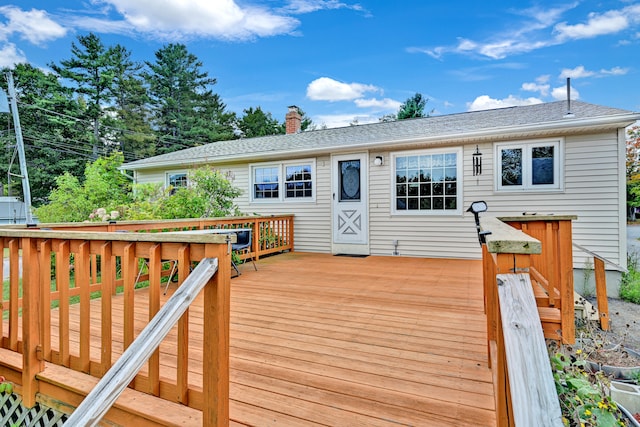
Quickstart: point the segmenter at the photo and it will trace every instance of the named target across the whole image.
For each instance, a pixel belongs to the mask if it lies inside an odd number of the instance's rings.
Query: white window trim
[[[307,159],[291,160],[277,162],[272,162],[254,163],[249,165],[249,189],[250,203],[262,204],[279,203],[314,203],[316,200],[317,191],[316,168],[316,158]],[[295,166],[298,165],[311,165],[312,197],[290,198],[286,197],[285,172],[287,166]],[[263,199],[259,198],[255,198],[254,187],[254,168],[264,168],[267,167],[278,167],[278,198]]]
[[[549,138],[547,139],[526,140],[501,143],[494,144],[495,174],[495,190],[498,192],[536,192],[563,191],[564,173],[564,138]],[[532,185],[531,152],[533,147],[554,146],[554,184],[538,185]],[[501,149],[517,149],[519,148],[523,150],[523,185],[502,186],[502,162]]]
[[[189,185],[189,181],[188,172],[185,170],[176,170],[178,171],[173,171],[165,172],[165,188],[169,188],[171,186],[170,181],[170,176],[173,175],[183,174],[186,176],[187,180],[187,188]],[[184,187],[175,187],[178,188],[186,188]]]
[[[394,152],[390,153],[391,171],[391,214],[401,216],[457,216],[462,215],[463,211],[462,207],[463,201],[463,179],[464,181],[463,168],[464,160],[462,147],[454,147],[452,148],[441,148]],[[436,155],[438,154],[456,154],[457,157],[456,168],[457,179],[456,210],[397,210],[396,207],[396,158],[414,155]]]

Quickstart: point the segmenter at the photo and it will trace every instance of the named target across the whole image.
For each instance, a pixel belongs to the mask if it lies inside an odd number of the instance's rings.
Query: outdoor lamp
[[[479,213],[487,211],[488,207],[485,201],[473,201],[467,211],[473,213],[475,220],[478,237],[480,245],[486,243],[485,236],[492,233],[489,231],[481,231],[480,226],[479,217]]]
[[[381,156],[376,156],[374,162],[375,165],[377,166],[381,166],[383,163],[383,157]]]

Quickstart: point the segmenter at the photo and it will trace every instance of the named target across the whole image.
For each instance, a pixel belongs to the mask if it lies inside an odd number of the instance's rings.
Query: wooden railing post
[[[9,285],[10,289],[9,294],[9,338],[8,346],[10,350],[17,351],[18,347],[19,298],[20,258],[19,252],[20,248],[20,243],[18,239],[11,239],[9,242],[9,258],[10,274]]]
[[[295,244],[294,235],[294,217],[295,216],[292,215],[288,216],[288,226],[289,224],[288,233],[288,240],[289,250],[290,252],[294,252],[294,242]]]
[[[82,372],[89,373],[90,371],[90,305],[90,265],[91,261],[90,248],[90,242],[86,241],[79,245],[78,251],[74,260],[75,268],[75,287],[79,288],[80,296],[80,368]]]
[[[207,245],[205,249],[205,257],[215,257],[219,260],[218,272],[205,287],[204,292],[203,369],[203,427],[218,427],[227,426],[229,422],[229,330],[230,308],[230,273],[231,263],[229,249],[226,245]]]
[[[607,293],[606,285],[605,264],[603,260],[597,257],[594,257],[594,264],[596,288],[597,306],[600,317],[600,325],[603,330],[609,330],[609,315]]]
[[[40,309],[39,266],[39,260],[36,239],[25,237],[21,238],[23,270],[23,309],[22,313],[23,327],[22,333],[23,337],[23,361],[22,386],[23,404],[29,408],[35,406],[38,387],[36,375],[43,370],[42,349],[40,341],[41,335]]]
[[[254,238],[252,242],[252,246],[251,250],[255,255],[255,260],[258,260],[260,255],[260,250],[261,246],[260,242],[262,238],[261,233],[260,221],[257,217],[252,221],[253,233]]]
[[[104,375],[112,365],[112,337],[113,333],[112,326],[112,295],[115,291],[113,284],[115,280],[115,263],[112,254],[112,242],[104,242],[100,249],[101,269],[101,307],[102,311],[101,320],[101,346],[100,369],[100,375]]]
[[[571,344],[575,343],[575,312],[574,293],[573,270],[572,239],[572,226],[570,220],[559,221],[558,232],[558,267],[562,281],[560,288],[562,340],[564,344]]]

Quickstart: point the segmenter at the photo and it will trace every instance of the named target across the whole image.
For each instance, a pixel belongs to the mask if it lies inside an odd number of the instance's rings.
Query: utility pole
[[[9,70],[6,75],[8,86],[8,95],[10,103],[10,107],[12,114],[14,123],[19,161],[20,171],[22,182],[23,192],[25,207],[26,224],[30,225],[34,224],[31,209],[31,198],[30,187],[25,155],[23,138],[21,128],[17,105],[17,100],[12,73]]]

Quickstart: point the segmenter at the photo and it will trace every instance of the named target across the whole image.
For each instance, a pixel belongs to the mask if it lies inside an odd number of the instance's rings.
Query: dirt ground
[[[617,298],[608,298],[609,310],[611,322],[611,329],[610,334],[612,343],[621,343],[626,347],[640,352],[640,305],[627,302]]]

